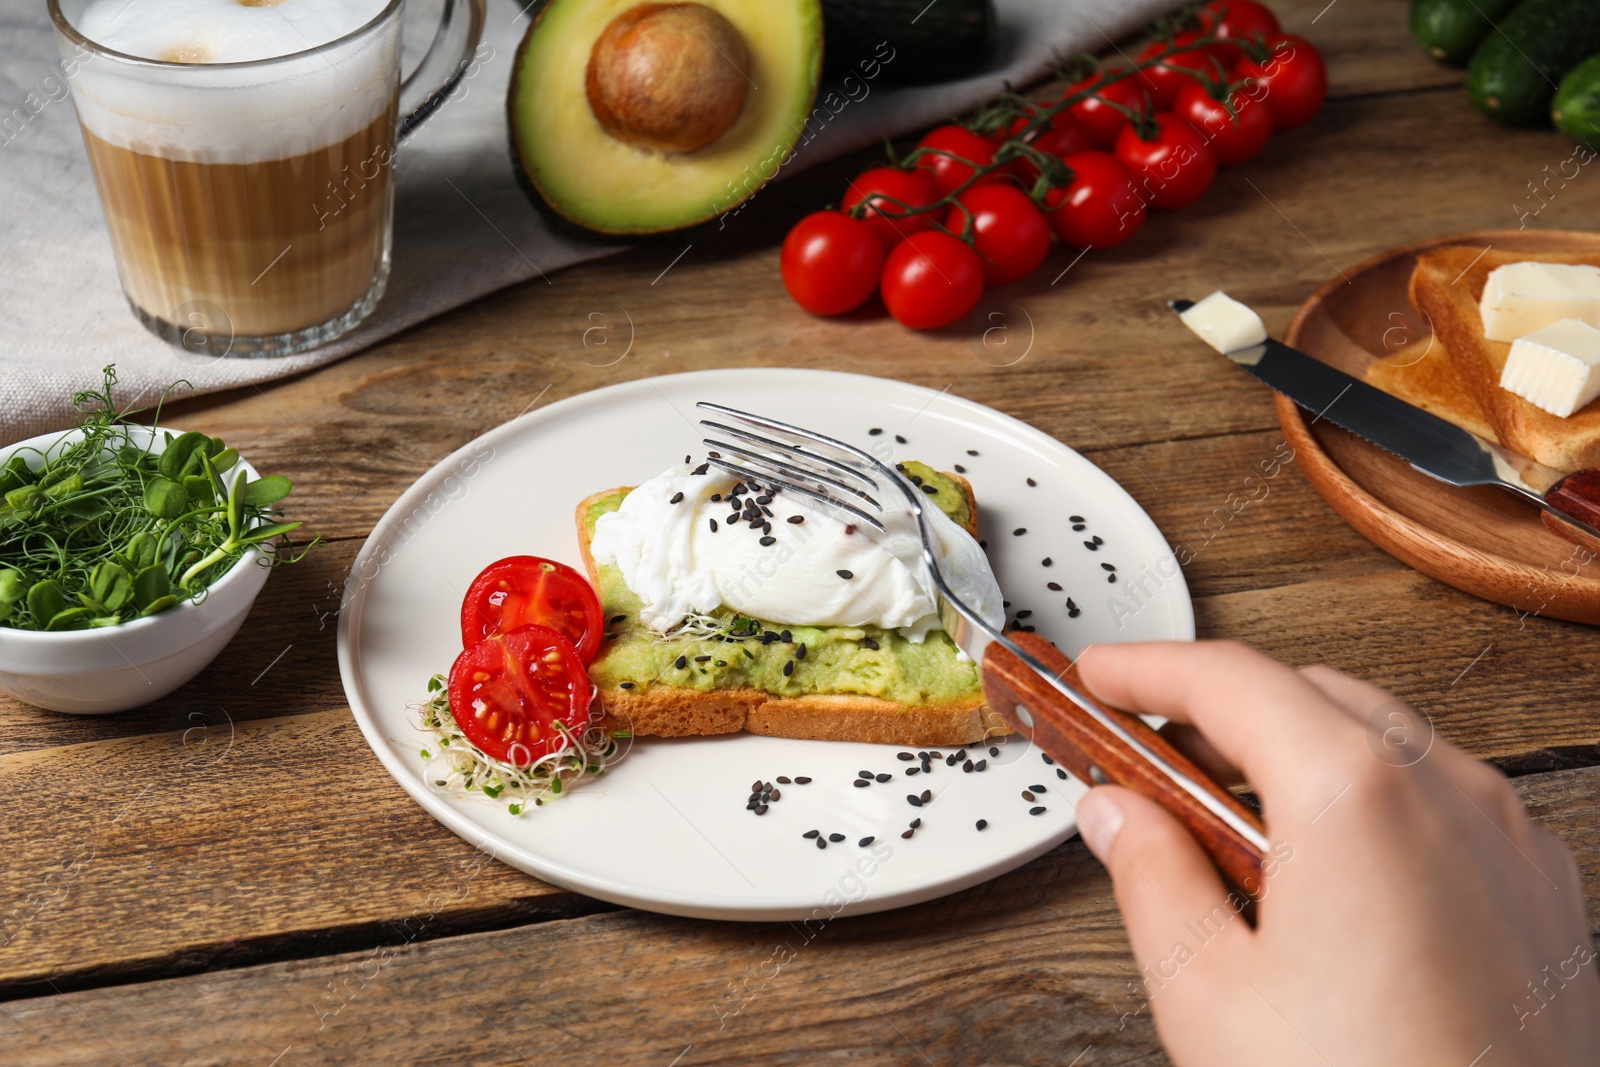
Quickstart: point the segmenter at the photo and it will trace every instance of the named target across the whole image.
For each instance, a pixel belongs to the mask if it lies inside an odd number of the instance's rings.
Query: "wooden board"
[[[1309,481],[1352,526],[1392,555],[1429,575],[1472,594],[1529,613],[1586,623],[1600,623],[1600,561],[1593,552],[1555,535],[1541,522],[1539,510],[1510,493],[1491,487],[1456,488],[1422,474],[1400,458],[1324,420],[1307,419],[1305,411],[1279,394],[1275,399],[1281,425]],[[1303,304],[1286,331],[1285,342],[1354,375],[1362,377],[1376,360],[1419,360],[1434,342],[1430,325],[1410,307],[1406,289],[1417,254],[1448,243],[1533,254],[1600,249],[1600,233],[1503,230],[1450,235],[1385,253],[1340,273]]]
[[[1107,876],[1076,839],[1016,871],[950,898],[882,915],[787,924],[738,924],[683,920],[627,911],[417,944],[389,936],[365,951],[0,1005],[7,1063],[16,1067],[173,1062],[278,1064],[419,1063],[531,1064],[553,1060],[656,1065],[997,1064],[1052,1067],[1166,1063],[1143,998]],[[1593,923],[1600,915],[1600,768],[1521,778],[1516,786],[1535,817],[1576,852]]]

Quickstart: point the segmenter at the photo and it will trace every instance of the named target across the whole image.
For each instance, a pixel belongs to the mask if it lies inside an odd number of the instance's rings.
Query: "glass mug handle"
[[[401,116],[396,139],[402,142],[417,129],[425,119],[441,108],[462,81],[481,39],[486,13],[486,0],[445,0],[439,27],[429,48],[416,68],[401,84],[399,106]],[[451,38],[460,38],[459,45],[451,49]]]

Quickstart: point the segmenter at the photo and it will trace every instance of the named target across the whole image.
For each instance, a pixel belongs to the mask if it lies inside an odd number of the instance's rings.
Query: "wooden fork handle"
[[[998,644],[990,644],[983,662],[983,684],[989,707],[1085,783],[1121,785],[1154,800],[1173,813],[1201,845],[1228,880],[1255,900],[1262,890],[1263,854],[1239,831],[1174,782],[1107,727],[1073,705],[1018,658]],[[1255,829],[1265,832],[1258,816],[1168,743],[1138,717],[1095,702],[1095,706],[1140,743]],[[1008,637],[1073,688],[1088,697],[1074,665],[1059,650],[1033,633],[1007,633]]]

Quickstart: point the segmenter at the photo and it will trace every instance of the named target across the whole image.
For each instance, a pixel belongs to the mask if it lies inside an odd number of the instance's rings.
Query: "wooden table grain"
[[[1534,815],[1577,850],[1593,917],[1600,920],[1600,716],[1593,682],[1600,632],[1483,603],[1411,571],[1359,538],[1287,463],[1265,482],[1244,480],[1284,448],[1268,392],[1194,343],[1163,303],[1223,288],[1260,309],[1275,333],[1316,286],[1371,254],[1438,234],[1508,226],[1583,228],[1600,216],[1600,178],[1586,170],[1534,201],[1529,191],[1573,153],[1556,132],[1496,127],[1471,110],[1458,72],[1432,64],[1413,47],[1396,0],[1281,0],[1282,22],[1324,48],[1332,74],[1331,100],[1312,126],[1276,138],[1255,162],[1226,172],[1197,207],[1154,218],[1128,246],[1079,258],[1059,248],[1035,278],[992,294],[966,323],[930,334],[911,334],[874,311],[831,322],[805,316],[782,293],[774,249],[788,223],[836,194],[862,155],[768,190],[725,231],[662,241],[485,298],[345,361],[296,379],[178,404],[172,422],[223,435],[262,467],[294,478],[293,511],[329,543],[270,580],[241,636],[194,682],[148,708],[104,719],[71,718],[0,701],[0,781],[6,854],[0,888],[0,1060],[17,1064],[529,1063],[548,1057],[616,1064],[1104,1064],[1164,1061],[1104,873],[1076,839],[1007,876],[940,901],[813,928],[684,920],[623,909],[555,888],[489,860],[426,816],[385,773],[356,730],[339,681],[333,643],[343,579],[362,540],[396,495],[447,452],[529,408],[615,382],[689,369],[780,365],[848,370],[948,389],[1028,421],[1087,455],[1123,484],[1193,561],[1185,568],[1202,635],[1239,637],[1293,663],[1323,662],[1389,687],[1428,714],[1441,736],[1511,773]]]

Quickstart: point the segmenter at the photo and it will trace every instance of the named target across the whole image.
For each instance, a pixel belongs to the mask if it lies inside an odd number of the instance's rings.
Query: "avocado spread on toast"
[[[977,665],[959,657],[957,648],[943,630],[932,630],[920,644],[908,640],[895,631],[869,627],[813,627],[769,623],[722,611],[713,616],[715,627],[696,627],[666,638],[638,622],[639,599],[627,586],[615,565],[597,562],[598,592],[607,623],[605,640],[589,674],[602,689],[661,685],[704,691],[753,688],[786,697],[825,694],[867,695],[915,707],[963,700],[982,689]],[[971,514],[965,493],[952,479],[922,464],[907,462],[901,469],[937,490],[928,497],[959,525],[969,526]],[[598,517],[619,507],[626,493],[619,491],[594,501],[581,517],[586,538],[591,537]]]

